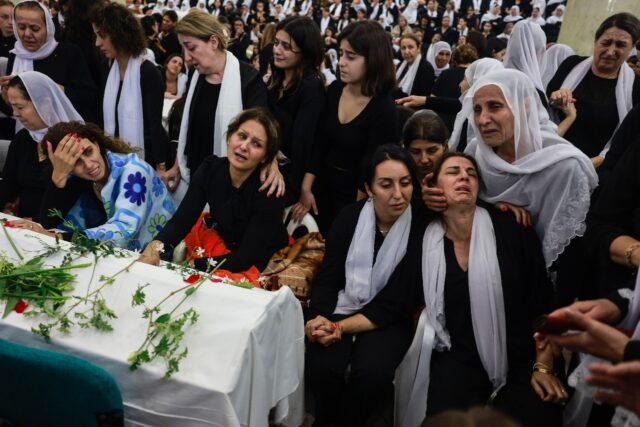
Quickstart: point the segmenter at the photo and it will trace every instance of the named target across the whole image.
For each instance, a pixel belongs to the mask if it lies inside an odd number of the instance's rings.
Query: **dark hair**
[[[370,97],[388,93],[396,86],[395,69],[393,62],[393,51],[390,34],[386,32],[376,21],[358,21],[347,26],[338,36],[338,45],[343,41],[347,41],[357,54],[364,56],[366,67],[365,74],[361,83],[361,90],[363,95]]]
[[[393,160],[402,162],[408,170],[413,182],[416,182],[412,160],[403,148],[395,144],[385,144],[377,147],[377,148],[370,157],[368,162],[366,163],[366,167],[364,171],[364,181],[370,188],[373,184],[373,180],[375,176],[375,172],[378,165],[383,162],[389,160]]]
[[[21,9],[36,10],[40,11],[41,12],[43,17],[43,21],[46,21],[45,13],[44,12],[38,1],[32,0],[28,0],[30,1],[24,1],[19,3],[14,6],[14,12]]]
[[[598,28],[595,34],[595,40],[598,40],[604,32],[613,27],[617,27],[631,35],[633,45],[640,39],[640,20],[632,14],[626,12],[622,12],[611,16],[605,19]]]
[[[419,49],[421,47],[421,43],[420,40],[416,34],[412,33],[404,33],[400,38],[399,44],[400,42],[401,44],[402,40],[407,39],[413,40],[416,44],[416,45]]]
[[[289,36],[296,44],[301,57],[299,63],[296,68],[295,76],[290,86],[293,90],[297,90],[304,75],[309,72],[314,72],[319,79],[318,69],[324,57],[324,48],[322,38],[319,33],[317,26],[312,19],[306,16],[293,16],[285,19],[276,25],[276,33],[281,30],[286,32]],[[284,79],[284,70],[272,67],[273,80],[268,89],[279,91],[282,87]]]
[[[176,57],[180,57],[183,61],[183,66],[181,69],[182,72],[184,72],[184,58],[181,54],[177,53],[173,53],[166,57],[166,58],[163,64],[163,70],[166,70],[167,65],[172,59]]]
[[[485,38],[480,31],[472,30],[468,32],[466,39],[466,44],[469,44],[475,47],[479,57],[483,57],[487,56],[487,46],[488,42],[486,38]]]
[[[22,95],[27,101],[31,101],[30,95],[29,94],[23,82],[19,76],[20,75],[16,75],[10,80],[7,87],[10,88],[14,88],[20,91]]]
[[[441,144],[446,146],[449,136],[449,131],[443,120],[435,113],[429,110],[421,110],[413,115],[406,123],[403,128],[403,144],[405,148],[408,148],[414,140],[425,140],[436,143]]]
[[[478,59],[478,53],[476,48],[471,44],[466,44],[458,46],[453,49],[452,56],[453,63],[457,66],[468,64],[472,63]]]
[[[250,120],[258,122],[264,129],[267,137],[265,163],[270,163],[276,156],[280,148],[280,131],[278,123],[268,110],[261,108],[252,108],[243,111],[236,116],[228,125],[226,136],[228,138],[239,129],[242,124]]]
[[[166,16],[174,23],[176,23],[178,20],[178,16],[176,12],[172,10],[166,10],[168,11],[164,11],[162,15],[163,17]]]
[[[156,19],[151,16],[143,16],[140,20],[141,25],[145,34],[147,37],[152,36],[155,32],[153,28],[154,25],[158,25]]]
[[[91,18],[91,22],[110,37],[111,42],[116,50],[134,56],[140,56],[145,50],[147,45],[145,36],[140,23],[128,8],[118,3],[107,3],[95,8]]]
[[[15,7],[13,3],[11,1],[7,0],[0,0],[0,7],[9,6],[13,8]]]
[[[62,139],[69,134],[77,134],[78,137],[87,139],[98,145],[102,156],[105,157],[107,151],[118,153],[128,154],[138,151],[123,141],[116,138],[109,138],[100,127],[92,123],[83,123],[75,121],[73,122],[61,122],[49,128],[42,141],[51,143],[52,149],[54,151]],[[47,153],[46,148],[43,152]]]
[[[497,54],[499,52],[506,49],[507,47],[507,43],[504,39],[495,37],[490,39],[489,40],[487,46],[488,53],[491,55]]]
[[[478,179],[478,182],[481,183],[481,175],[475,158],[470,155],[463,152],[447,151],[436,162],[434,168],[433,173],[432,184],[436,184],[443,165],[449,158],[457,157],[461,157],[466,159],[470,161],[473,165],[476,170],[476,174]]]

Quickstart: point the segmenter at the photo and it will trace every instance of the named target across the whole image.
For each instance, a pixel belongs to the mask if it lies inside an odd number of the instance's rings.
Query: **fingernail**
[[[317,335],[317,331],[315,331],[311,333],[311,336],[316,337]]]
[[[331,326],[332,331],[334,331],[338,328],[337,327],[336,323],[332,323]]]

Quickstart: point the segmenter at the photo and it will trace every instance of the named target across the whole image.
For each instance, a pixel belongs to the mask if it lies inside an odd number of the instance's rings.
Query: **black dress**
[[[14,47],[16,40],[15,36],[12,34],[8,37],[4,37],[1,33],[0,36],[0,57],[9,57],[9,53]]]
[[[79,114],[88,122],[95,121],[97,114],[97,89],[84,57],[79,48],[74,45],[60,42],[55,49],[48,57],[33,61],[33,69],[46,75],[58,84],[63,86],[65,94]],[[15,54],[10,54],[7,66],[7,75],[11,75],[15,58]],[[0,108],[6,115],[12,115],[11,107],[0,99]]]
[[[259,168],[238,188],[233,187],[229,173],[229,159],[209,156],[202,163],[193,176],[186,194],[176,213],[156,238],[172,248],[191,230],[208,202],[213,223],[213,227],[224,241],[231,253],[218,257],[218,261],[225,259],[224,269],[236,272],[243,271],[254,265],[260,270],[264,270],[272,254],[287,245],[287,234],[283,222],[284,202],[283,198],[267,197],[265,192],[260,192]],[[198,260],[196,267],[206,270],[206,260]]]
[[[4,209],[6,203],[15,201],[18,196],[20,200],[17,216],[24,217],[32,217],[35,221],[39,221],[40,202],[50,177],[49,161],[39,161],[37,150],[37,144],[26,129],[21,129],[13,138],[9,146],[0,184],[0,210]]]
[[[532,328],[533,319],[549,310],[552,288],[547,276],[541,249],[536,233],[532,229],[519,226],[510,212],[503,213],[492,207],[488,207],[495,233],[497,253],[502,283],[505,312],[508,370],[507,383],[498,393],[493,402],[493,406],[510,415],[526,427],[561,426],[562,406],[545,403],[535,393],[530,383],[532,366],[535,360],[535,347]],[[488,402],[492,392],[492,385],[482,365],[475,341],[471,315],[468,274],[460,268],[456,258],[452,241],[445,237],[444,253],[447,267],[445,282],[444,300],[446,315],[446,326],[451,338],[451,350],[442,352],[433,351],[430,370],[431,374],[426,415],[431,416],[448,409],[465,409],[474,405],[483,405]]]
[[[433,96],[428,97],[426,102],[423,108],[431,109],[436,112],[445,123],[450,132],[452,133],[456,115],[460,110],[462,106],[459,99],[461,94],[459,84],[465,77],[465,68],[459,67],[453,67],[444,70],[434,84],[432,92]]]
[[[590,69],[583,79],[574,90],[573,95],[576,101],[577,118],[564,137],[571,142],[588,156],[593,157],[599,155],[607,142],[611,137],[619,121],[615,92],[617,79],[604,79],[596,76]],[[559,89],[567,76],[585,57],[572,56],[564,60],[547,87],[547,96]],[[636,77],[633,87],[633,105],[637,105],[640,101],[640,79]],[[564,118],[560,111],[560,117]]]
[[[280,100],[275,90],[269,90],[269,108],[276,118],[280,126],[282,143],[281,148],[282,152],[291,162],[280,169],[286,178],[288,201],[292,203],[297,201],[300,195],[302,182],[304,175],[312,171],[311,163],[313,151],[314,138],[325,100],[325,92],[322,80],[316,72],[308,72],[301,80],[297,88],[285,92]]]
[[[149,61],[144,60],[140,66],[140,82],[142,99],[145,161],[155,168],[158,163],[167,162],[169,151],[169,141],[168,136],[162,124],[162,112],[164,100],[164,83],[160,71]],[[117,109],[120,98],[122,86],[121,80],[119,89],[116,95],[116,126],[115,137],[119,136],[119,129]],[[108,73],[105,73],[105,78],[102,84],[102,88],[101,92],[104,96]],[[100,104],[102,112],[102,101]]]
[[[362,111],[348,123],[340,123],[338,116],[338,109],[344,83],[336,80],[328,89],[326,107],[318,128],[313,159],[313,172],[318,178],[317,202],[320,213],[319,223],[321,231],[325,234],[336,216],[342,208],[356,200],[358,188],[364,191],[362,169],[364,163],[378,146],[388,143],[398,143],[398,118],[396,108],[390,94],[373,97]]]
[[[432,65],[422,57],[420,61],[410,93],[406,94],[399,90],[395,98],[398,98],[410,95],[425,96],[429,96],[432,92],[435,80],[435,72]],[[401,76],[398,81],[403,77]]]
[[[306,375],[316,400],[316,420],[319,425],[333,423],[339,426],[354,426],[371,425],[369,417],[385,409],[392,402],[394,373],[410,343],[412,335],[411,318],[418,295],[416,282],[408,279],[415,276],[415,264],[407,262],[421,242],[421,234],[412,232],[407,249],[407,255],[401,260],[384,288],[366,305],[358,312],[376,325],[377,329],[355,335],[343,334],[342,340],[326,348],[317,343],[307,343]],[[326,241],[325,257],[313,285],[308,314],[308,320],[320,314],[333,322],[350,316],[333,314],[338,300],[338,293],[345,288],[345,262],[364,201],[360,201],[345,208],[336,219]],[[374,245],[374,260],[384,240],[382,234],[377,231]],[[349,365],[350,369],[347,380],[344,376]]]

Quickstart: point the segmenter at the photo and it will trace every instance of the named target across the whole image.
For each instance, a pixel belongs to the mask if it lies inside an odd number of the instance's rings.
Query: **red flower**
[[[214,283],[220,283],[224,280],[222,278],[218,277],[212,277],[210,280]]]
[[[189,276],[185,278],[184,277],[184,282],[191,284],[193,284],[201,280],[201,276],[197,274],[193,274]]]
[[[18,313],[23,313],[28,307],[28,305],[24,300],[20,299],[16,304],[14,308],[14,311]]]

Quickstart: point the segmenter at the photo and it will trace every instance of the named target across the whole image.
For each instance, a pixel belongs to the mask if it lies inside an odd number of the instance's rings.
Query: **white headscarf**
[[[510,13],[506,16],[503,18],[503,22],[505,22],[505,23],[518,21],[523,19],[523,18],[520,14],[520,10],[519,6],[515,5],[511,7],[510,12],[514,10],[517,12],[515,16]]]
[[[422,58],[421,54],[419,54],[411,65],[407,65],[407,60],[403,61],[396,73],[396,78],[399,79],[403,72],[406,67],[409,67],[407,71],[400,81],[398,79],[398,86],[405,94],[410,95],[416,75],[418,69]]]
[[[557,71],[561,63],[570,56],[575,55],[575,51],[570,46],[557,43],[547,49],[547,61],[542,76],[542,82],[545,89]]]
[[[473,62],[465,71],[465,78],[470,88],[482,77],[495,70],[499,70],[504,69],[502,62],[492,58],[482,58]],[[450,151],[456,151],[463,128],[467,120],[466,116],[461,109],[457,114],[454,124],[454,128],[450,138],[448,147]],[[473,128],[470,123],[467,123],[467,144],[473,139],[474,135]],[[463,102],[465,96],[467,92],[466,92],[461,95],[461,102]]]
[[[542,82],[542,73],[546,66],[546,35],[539,25],[535,24],[530,21],[524,20],[515,24],[507,47],[503,63],[504,68],[519,70],[528,76],[533,82],[535,87],[545,93],[545,87]]]
[[[416,0],[410,0],[402,14],[406,19],[408,24],[410,25],[414,25],[416,23],[418,10],[418,1]]]
[[[559,17],[555,15],[555,11],[557,10],[561,10],[564,12],[566,8],[564,5],[558,5],[555,9],[553,14],[552,15],[548,17],[546,22],[549,24],[555,24],[559,22],[561,23],[563,22],[564,14],[563,15]]]
[[[14,24],[13,29],[16,41],[14,47],[10,52],[16,54],[11,74],[16,75],[25,71],[33,71],[33,60],[37,60],[47,58],[56,48],[58,44],[54,37],[55,35],[55,27],[49,10],[41,3],[31,0],[26,0],[17,4],[13,12],[13,20]],[[16,20],[16,12],[20,4],[26,2],[34,3],[38,5],[44,13],[44,20],[47,34],[45,43],[35,52],[30,51],[25,48],[18,34]]]
[[[43,129],[35,130],[29,130],[30,135],[36,142],[40,142],[50,127],[62,122],[77,121],[84,123],[83,119],[57,84],[49,77],[41,73],[33,71],[25,71],[17,76],[21,79],[38,114],[47,127]],[[20,130],[23,126],[17,120]]]
[[[425,308],[421,314],[414,339],[404,359],[396,372],[396,425],[410,427],[419,425],[427,410],[426,406],[430,380],[430,363],[433,350],[442,351],[449,350],[451,346],[451,339],[446,327],[446,317],[444,301],[444,291],[446,275],[446,261],[444,251],[445,231],[441,221],[431,221],[423,236],[422,273]],[[505,311],[501,277],[497,255],[497,249],[493,225],[489,214],[484,208],[476,206],[473,222],[469,252],[468,283],[472,323],[477,349],[484,369],[492,383],[494,394],[506,383],[508,368]]]
[[[118,119],[118,134],[119,138],[134,147],[144,150],[144,129],[142,96],[140,78],[140,68],[144,59],[140,57],[129,57],[116,112],[116,100],[120,83],[120,73],[118,61],[114,59],[109,73],[105,87],[103,102],[103,111],[104,129],[107,134],[115,135],[116,121],[116,113]]]
[[[506,69],[492,72],[478,80],[465,96],[462,109],[477,134],[465,151],[476,158],[483,180],[480,198],[489,203],[504,201],[523,207],[529,211],[533,219],[535,229],[540,239],[547,267],[551,266],[573,237],[583,235],[585,228],[584,222],[590,203],[590,195],[597,184],[597,176],[590,159],[574,146],[557,134],[557,126],[551,122],[529,78],[519,71]],[[484,141],[474,122],[473,97],[479,89],[488,85],[495,85],[500,88],[514,117],[515,162],[509,163],[502,159]]]
[[[443,71],[449,68],[449,62],[444,67],[440,68],[437,67],[435,59],[440,51],[447,51],[451,52],[451,47],[448,43],[443,41],[440,41],[432,45],[433,48],[428,50],[427,56],[427,60],[433,67],[435,72],[435,76],[438,77],[441,73]]]
[[[374,264],[373,258],[376,228],[376,218],[372,199],[368,199],[361,210],[353,237],[349,249],[345,265],[345,273],[346,283],[345,288],[338,293],[338,299],[334,314],[344,314],[349,315],[358,311],[372,300],[386,285],[391,275],[406,253],[408,239],[410,234],[412,213],[410,206],[406,208],[402,215],[395,221],[384,240],[379,250]]]

